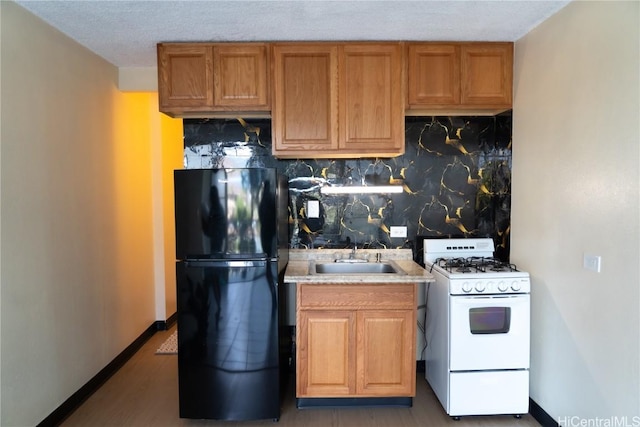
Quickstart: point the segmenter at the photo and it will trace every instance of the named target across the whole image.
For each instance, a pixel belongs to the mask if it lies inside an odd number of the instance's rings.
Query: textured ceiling
[[[411,1],[288,1],[266,0],[261,1],[181,0],[112,1],[100,0],[71,1],[67,0],[15,0],[23,7],[118,67],[148,67],[156,65],[156,43],[164,41],[267,41],[350,40],[497,41],[515,41],[567,4],[570,0],[546,1],[437,1],[433,0]]]

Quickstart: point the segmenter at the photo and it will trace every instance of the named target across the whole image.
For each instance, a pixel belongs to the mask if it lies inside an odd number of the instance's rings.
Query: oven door
[[[529,369],[530,329],[530,294],[518,294],[516,295],[467,296],[450,296],[450,371],[460,371],[502,369]]]

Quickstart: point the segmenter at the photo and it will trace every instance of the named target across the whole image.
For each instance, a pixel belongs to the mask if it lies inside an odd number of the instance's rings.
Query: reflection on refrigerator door
[[[178,262],[179,355],[180,416],[186,418],[202,418],[228,420],[240,420],[270,418],[279,419],[279,386],[277,284],[277,262],[273,261],[254,267],[226,267],[202,266],[195,262]]]
[[[232,420],[279,418],[281,392],[284,376],[287,352],[282,351],[285,334],[278,330],[280,291],[278,279],[282,278],[288,257],[288,202],[287,179],[272,168],[228,168],[220,169],[176,170],[174,174],[178,309],[178,369],[181,417]]]

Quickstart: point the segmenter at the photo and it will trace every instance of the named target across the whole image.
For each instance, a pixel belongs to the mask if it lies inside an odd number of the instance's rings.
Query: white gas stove
[[[489,238],[477,238],[475,239],[424,239],[424,259],[427,270],[438,273],[449,279],[450,294],[456,295],[530,293],[529,273],[518,271],[515,265],[494,258],[494,241]]]
[[[425,376],[447,413],[454,418],[467,415],[512,414],[518,416],[528,411],[530,328],[530,281],[528,273],[520,271],[513,265],[494,258],[494,242],[489,238],[468,239],[425,239],[423,243],[425,268],[434,275],[435,281],[428,287],[426,300],[427,312],[425,330]]]

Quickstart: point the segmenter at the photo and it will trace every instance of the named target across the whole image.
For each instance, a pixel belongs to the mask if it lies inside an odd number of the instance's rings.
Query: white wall
[[[0,148],[0,229],[1,350],[0,357],[1,426],[36,425],[81,387],[156,321],[153,250],[165,251],[163,247],[154,248],[153,197],[158,174],[165,174],[153,168],[152,141],[159,139],[155,130],[157,103],[155,93],[125,94],[118,90],[118,69],[53,29],[14,3],[2,1],[0,5],[1,69],[2,82]]]
[[[640,133],[639,2],[592,2],[574,1],[516,43],[513,120],[512,260],[532,276],[531,398],[563,425],[574,425],[581,420],[640,416],[640,220],[639,205]],[[599,274],[582,268],[584,253],[602,256],[602,269]]]
[[[157,67],[119,67],[119,75],[118,86],[121,91],[148,92],[152,92],[157,93],[158,87],[158,74]],[[156,109],[155,111],[160,111]]]

